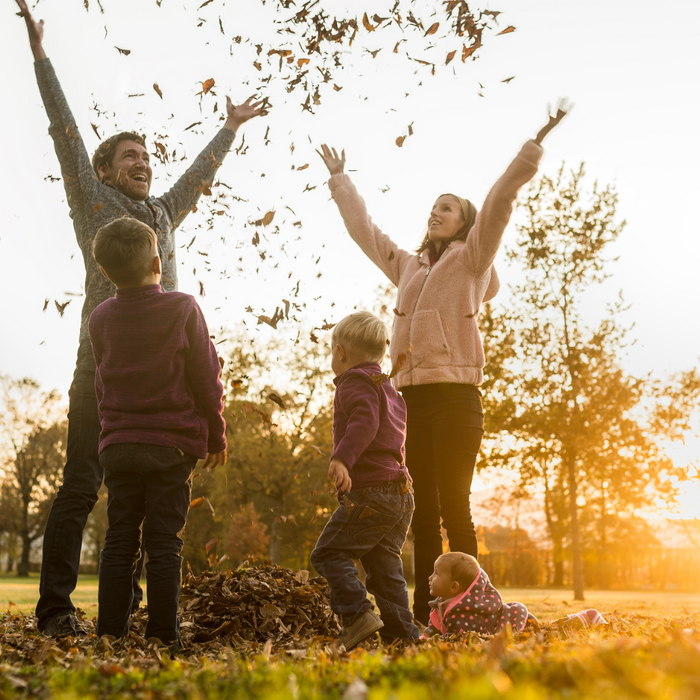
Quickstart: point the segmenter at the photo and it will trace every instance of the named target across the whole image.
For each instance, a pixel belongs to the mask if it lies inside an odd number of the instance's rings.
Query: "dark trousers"
[[[333,514],[324,529],[311,555],[311,565],[329,582],[331,609],[341,616],[345,625],[351,624],[355,617],[373,606],[367,598],[368,591],[375,597],[384,625],[381,635],[390,638],[410,639],[419,637],[418,628],[413,624],[400,554],[409,528],[414,507],[413,491],[406,480],[354,490],[345,495],[339,507]],[[354,558],[361,561],[366,573],[366,589],[358,578]]]
[[[95,365],[89,340],[80,344],[75,372],[69,395],[67,459],[63,474],[63,481],[52,505],[45,528],[40,579],[40,596],[36,610],[39,630],[43,630],[52,617],[76,612],[70,598],[77,584],[84,526],[97,500],[97,494],[102,484],[103,470],[99,462],[98,445],[101,430],[95,393]],[[137,607],[143,596],[139,583],[142,565],[135,572],[133,585]]]
[[[126,634],[133,598],[133,578],[139,557],[142,536],[144,549],[148,556],[147,576],[149,621],[146,630],[146,637],[157,637],[167,644],[179,641],[178,605],[180,592],[183,542],[179,535],[184,528],[191,497],[191,475],[197,459],[175,448],[144,444],[110,444],[99,456],[105,471],[105,480],[108,490],[108,527],[100,564],[97,635],[109,634],[119,638]]]
[[[451,551],[461,551],[476,557],[478,553],[476,533],[470,510],[470,494],[475,465],[483,434],[483,414],[480,391],[474,386],[454,384],[432,384],[407,387],[401,390],[407,405],[406,465],[412,477],[415,494],[415,510],[412,525],[414,538],[415,570],[414,617],[425,625],[429,622],[430,600],[428,577],[432,574],[435,560],[442,554],[441,520],[447,533]]]

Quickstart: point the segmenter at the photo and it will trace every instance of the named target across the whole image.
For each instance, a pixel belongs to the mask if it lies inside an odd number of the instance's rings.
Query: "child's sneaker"
[[[367,610],[355,618],[353,623],[348,626],[343,626],[338,639],[339,643],[344,645],[346,651],[350,651],[363,641],[383,627],[384,624],[378,615],[371,610]]]

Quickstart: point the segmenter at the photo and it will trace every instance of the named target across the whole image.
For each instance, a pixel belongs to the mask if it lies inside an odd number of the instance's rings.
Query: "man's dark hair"
[[[129,217],[123,217],[113,221],[99,229],[93,243],[93,254],[96,261],[112,282],[119,286],[130,286],[137,285],[148,273],[153,260],[153,252],[157,247],[157,236],[150,227],[136,219]]]
[[[121,132],[110,137],[101,143],[96,150],[92,158],[92,163],[93,169],[99,180],[100,177],[99,166],[110,166],[114,157],[117,145],[121,141],[129,140],[134,141],[145,147],[146,147],[145,137],[132,132]]]

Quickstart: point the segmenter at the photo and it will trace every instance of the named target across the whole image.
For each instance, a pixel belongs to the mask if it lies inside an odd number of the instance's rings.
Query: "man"
[[[50,121],[49,129],[60,164],[71,217],[86,268],[85,299],[82,311],[79,348],[76,368],[69,395],[67,459],[62,483],[49,514],[44,535],[39,599],[36,610],[39,630],[49,634],[85,634],[78,622],[70,597],[76,586],[84,526],[97,498],[104,474],[98,459],[99,420],[95,392],[95,366],[88,334],[88,323],[92,310],[115,293],[114,285],[100,273],[92,255],[93,240],[99,228],[122,216],[133,217],[148,225],[157,235],[159,252],[163,265],[162,287],[168,292],[177,289],[174,231],[196,204],[203,190],[207,189],[232,144],[237,130],[246,121],[265,112],[262,103],[252,103],[252,98],[235,108],[227,97],[227,118],[224,125],[191,166],[167,193],[157,198],[149,196],[152,172],[143,138],[137,134],[124,132],[111,137],[99,146],[91,162],[52,66],[43,49],[43,21],[35,22],[24,0],[16,0],[27,27],[39,89]],[[134,585],[138,588],[138,570]]]

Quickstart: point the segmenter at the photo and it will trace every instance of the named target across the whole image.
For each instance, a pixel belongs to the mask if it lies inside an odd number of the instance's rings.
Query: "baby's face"
[[[447,598],[451,597],[455,595],[451,571],[451,567],[439,558],[435,562],[433,574],[429,578],[429,587],[431,595],[436,597]]]

